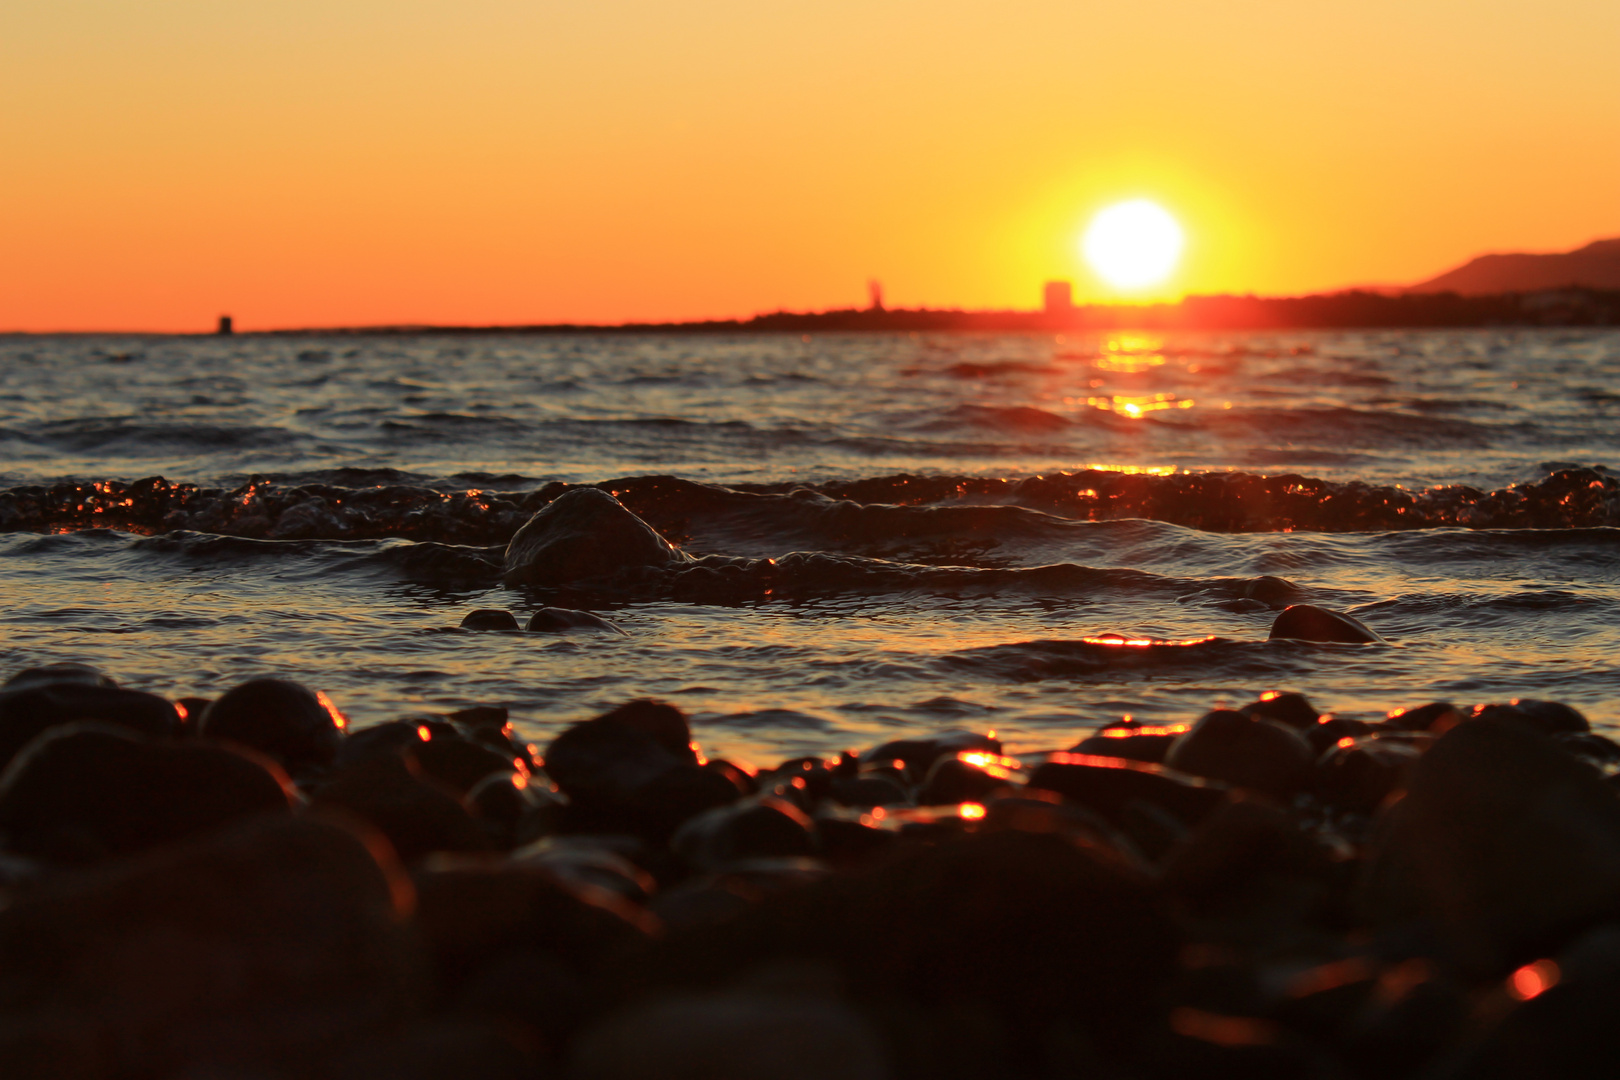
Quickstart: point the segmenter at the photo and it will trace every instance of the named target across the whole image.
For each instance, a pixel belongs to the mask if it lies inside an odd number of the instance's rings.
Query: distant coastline
[[[1140,305],[1078,305],[1068,310],[840,309],[817,312],[771,312],[744,319],[604,324],[574,323],[489,325],[395,325],[287,329],[250,332],[281,335],[384,334],[759,333],[895,332],[1053,332],[1099,330],[1269,330],[1458,328],[1620,325],[1620,290],[1573,288],[1469,297],[1454,293],[1402,294],[1356,291],[1295,297],[1189,296],[1178,302]]]

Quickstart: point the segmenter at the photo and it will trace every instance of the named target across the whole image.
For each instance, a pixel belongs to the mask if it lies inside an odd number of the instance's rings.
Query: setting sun
[[[1174,218],[1159,205],[1146,199],[1136,199],[1110,206],[1102,210],[1093,218],[1082,239],[1081,247],[1087,262],[1109,285],[1122,290],[1138,289],[1162,283],[1175,268],[1180,257],[1184,241],[1183,231]]]

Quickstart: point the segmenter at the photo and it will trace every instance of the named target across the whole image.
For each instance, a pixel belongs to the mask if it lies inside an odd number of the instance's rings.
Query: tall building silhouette
[[[1072,312],[1074,308],[1071,282],[1064,280],[1046,282],[1043,292],[1045,313],[1049,315],[1064,314]]]

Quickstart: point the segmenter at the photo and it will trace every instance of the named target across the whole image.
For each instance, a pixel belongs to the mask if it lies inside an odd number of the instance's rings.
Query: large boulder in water
[[[659,571],[691,562],[691,558],[678,550],[609,493],[593,488],[576,488],[562,494],[537,512],[512,538],[505,553],[503,580],[508,584],[566,585],[586,581],[600,580],[638,571]]]

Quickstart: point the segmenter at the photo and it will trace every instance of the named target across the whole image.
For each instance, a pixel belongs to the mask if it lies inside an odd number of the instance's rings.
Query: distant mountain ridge
[[[1483,296],[1582,287],[1593,289],[1620,289],[1620,237],[1595,241],[1573,251],[1547,254],[1512,253],[1480,255],[1461,266],[1401,291],[1412,294],[1453,292],[1465,296]]]

